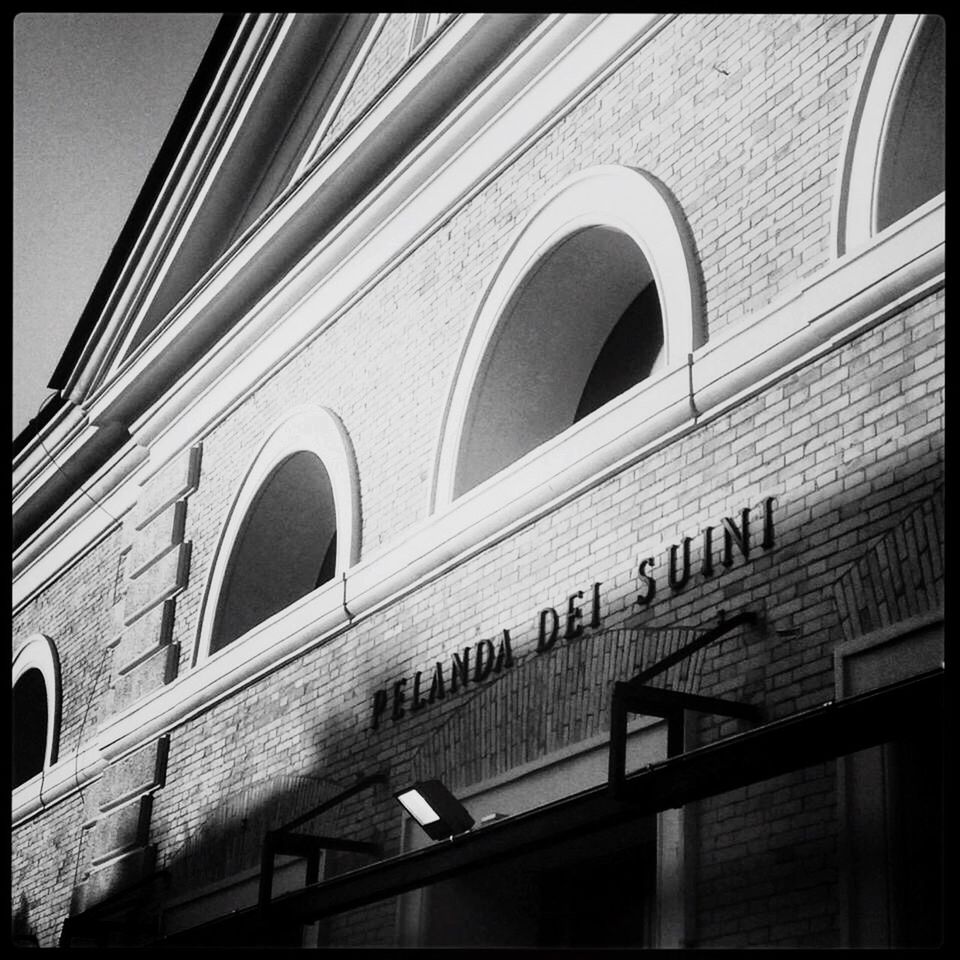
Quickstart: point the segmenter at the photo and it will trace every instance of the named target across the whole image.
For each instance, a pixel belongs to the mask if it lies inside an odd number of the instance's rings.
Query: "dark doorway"
[[[436,884],[426,890],[423,946],[470,947],[553,947],[614,948],[651,946],[656,864],[655,819],[651,817],[614,829],[559,841],[553,846],[472,871],[460,878]]]
[[[942,737],[940,729],[931,729],[926,735],[900,739],[887,747],[887,759],[891,776],[891,885],[892,891],[891,946],[902,948],[934,948],[943,942],[943,822]]]

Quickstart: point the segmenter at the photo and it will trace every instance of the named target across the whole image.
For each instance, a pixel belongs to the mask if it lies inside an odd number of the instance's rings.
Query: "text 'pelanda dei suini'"
[[[759,511],[743,508],[738,518],[723,517],[720,523],[703,527],[697,537],[685,537],[665,550],[662,555],[644,556],[638,563],[635,605],[645,609],[653,603],[660,587],[667,585],[672,596],[696,580],[710,579],[740,560],[747,563],[756,547],[767,552],[774,547],[773,497],[766,497]],[[485,638],[452,653],[449,659],[436,661],[432,667],[417,671],[412,677],[403,677],[373,694],[371,730],[377,730],[385,720],[399,721],[459,692],[497,676],[515,664],[510,631],[504,628],[499,637]],[[601,582],[594,582],[588,590],[579,589],[569,594],[561,608],[543,607],[535,618],[536,644],[533,652],[537,655],[549,653],[561,638],[566,642],[573,642],[583,635],[585,626],[596,630],[602,623]]]

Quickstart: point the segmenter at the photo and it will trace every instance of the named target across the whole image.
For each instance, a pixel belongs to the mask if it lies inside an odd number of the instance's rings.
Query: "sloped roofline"
[[[157,200],[242,21],[243,14],[222,14],[198,67],[117,239],[48,383],[48,388],[59,391],[64,388],[82,355],[111,291],[114,287]],[[61,395],[47,402],[13,441],[13,455],[17,456],[66,403]]]

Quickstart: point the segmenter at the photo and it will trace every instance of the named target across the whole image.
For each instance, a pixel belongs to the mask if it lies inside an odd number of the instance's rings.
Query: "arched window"
[[[332,578],[335,571],[336,517],[330,480],[321,460],[314,453],[301,451],[293,454],[280,463],[262,486],[249,510],[229,562],[226,580],[220,596],[210,651],[215,652],[289,604]]]
[[[305,407],[290,414],[272,432],[250,466],[225,525],[207,592],[199,648],[201,654],[216,653],[267,619],[330,580],[358,559],[359,511],[355,463],[349,441],[339,420],[327,410]]]
[[[599,411],[658,372],[684,363],[700,336],[698,279],[692,247],[678,207],[660,183],[643,172],[619,167],[599,167],[566,180],[524,225],[497,271],[476,318],[459,367],[445,421],[438,462],[437,502],[459,497],[531,451]]]
[[[945,40],[943,19],[935,16],[887,15],[880,20],[861,74],[860,90],[850,122],[838,208],[838,249],[841,254],[867,241],[871,237],[942,193],[945,187]]]
[[[12,680],[12,781],[14,788],[24,784],[57,760],[60,713],[60,686],[59,663],[54,645],[49,639],[36,634],[22,647],[13,661]]]
[[[945,107],[944,103],[945,43],[943,20],[935,15],[922,18],[914,36],[906,65],[899,79],[887,122],[878,174],[876,228],[880,231],[944,190]]]

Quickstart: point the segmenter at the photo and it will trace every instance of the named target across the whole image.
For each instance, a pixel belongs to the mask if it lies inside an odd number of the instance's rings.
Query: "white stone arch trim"
[[[12,665],[12,691],[21,677],[30,669],[38,669],[44,680],[47,703],[47,727],[45,741],[43,771],[56,762],[58,757],[61,714],[61,697],[60,664],[55,645],[51,639],[39,633],[30,636],[14,657]]]
[[[915,50],[926,16],[919,14],[887,14],[879,18],[869,43],[859,78],[857,95],[847,123],[837,197],[834,207],[834,237],[838,256],[866,244],[876,232],[879,175],[893,106],[904,72]]]
[[[436,453],[430,509],[435,510],[452,502],[457,464],[471,400],[489,350],[513,300],[541,260],[564,240],[584,229],[600,226],[622,231],[636,243],[649,265],[660,297],[666,371],[687,364],[689,355],[704,342],[699,264],[689,228],[678,202],[660,181],[645,171],[618,165],[601,165],[570,175],[531,213],[513,237],[482,298],[471,325],[448,394]]]
[[[314,405],[303,405],[289,411],[271,427],[243,476],[221,532],[201,608],[200,624],[193,661],[194,665],[208,657],[215,624],[218,600],[227,578],[231,557],[247,516],[265,482],[286,458],[300,452],[312,452],[321,460],[328,474],[333,494],[337,534],[335,578],[358,562],[360,554],[361,516],[358,471],[353,447],[346,429],[337,415],[327,408]]]

